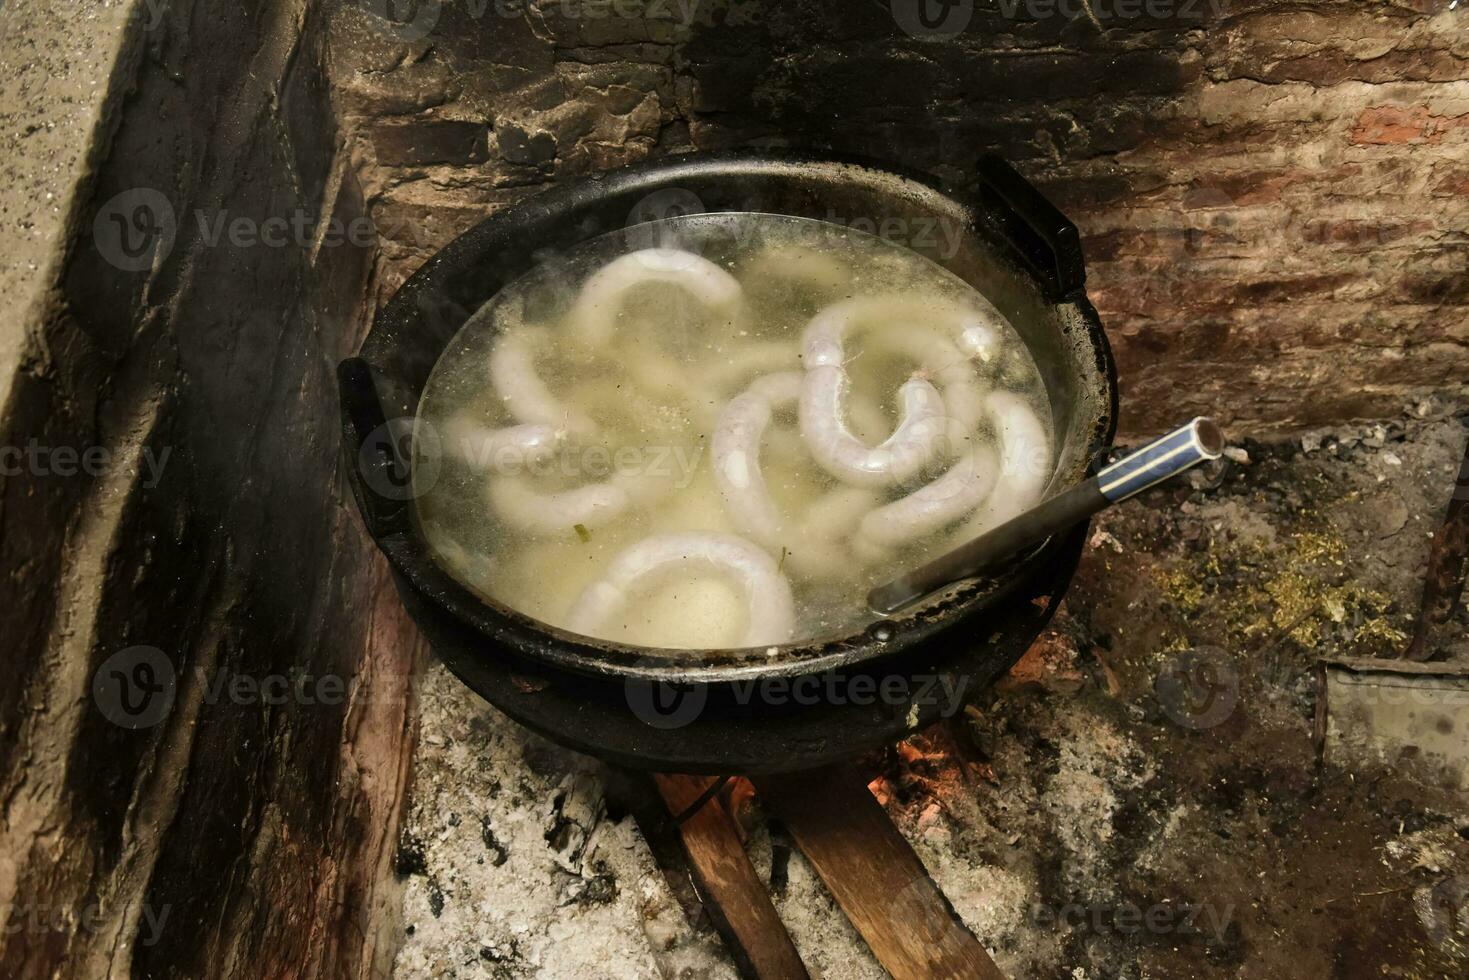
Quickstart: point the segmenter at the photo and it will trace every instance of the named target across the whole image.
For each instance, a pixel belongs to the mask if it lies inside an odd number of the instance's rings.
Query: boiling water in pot
[[[676,218],[599,237],[547,260],[497,294],[454,336],[429,378],[420,402],[414,465],[417,518],[436,559],[470,589],[556,627],[627,644],[692,649],[771,646],[859,629],[874,619],[863,600],[870,587],[1014,515],[1037,501],[1051,474],[1050,411],[1036,366],[1013,327],[983,296],[936,264],[901,246],[825,222],[776,215],[727,213]]]

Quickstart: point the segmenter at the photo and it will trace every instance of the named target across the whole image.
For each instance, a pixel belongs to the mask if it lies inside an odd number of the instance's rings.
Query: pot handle
[[[1029,182],[1004,160],[992,153],[980,157],[978,165],[979,191],[983,203],[1002,216],[1000,232],[1015,248],[1024,262],[1045,284],[1048,299],[1057,300],[1081,290],[1085,282],[1085,271],[1079,233],[1076,227]]]
[[[342,414],[342,432],[347,478],[369,534],[376,541],[407,529],[409,524],[408,505],[411,496],[409,460],[401,443],[412,426],[396,427],[386,420],[381,400],[368,363],[360,357],[351,357],[339,362],[337,373]]]

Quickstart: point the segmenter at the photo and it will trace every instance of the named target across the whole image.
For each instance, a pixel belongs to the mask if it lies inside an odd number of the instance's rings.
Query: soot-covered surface
[[[1464,800],[1422,784],[1407,769],[1322,770],[1312,748],[1313,665],[1319,656],[1373,654],[1397,648],[1410,630],[1429,539],[1451,491],[1465,439],[1463,424],[1429,401],[1379,425],[1309,433],[1286,443],[1245,445],[1246,456],[1107,515],[1097,525],[1079,579],[1052,629],[1004,683],[961,717],[867,761],[874,788],[959,910],[1009,975],[1026,977],[1461,976],[1469,963],[1469,937],[1455,931],[1450,912],[1469,875],[1469,822]],[[598,767],[520,731],[438,669],[426,682],[414,805],[398,860],[408,885],[398,974],[512,977],[729,977],[733,970],[715,938],[688,925],[630,817],[609,817]],[[810,968],[829,980],[884,976],[799,854],[764,818],[757,801],[738,789],[733,799],[755,861]],[[1214,697],[1185,705],[1156,680],[1192,663],[1185,651],[1210,648]],[[1452,657],[1466,657],[1463,612],[1440,639]]]

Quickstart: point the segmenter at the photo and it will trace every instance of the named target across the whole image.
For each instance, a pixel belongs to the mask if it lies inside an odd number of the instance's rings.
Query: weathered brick
[[[1432,189],[1433,195],[1438,196],[1469,198],[1469,168],[1441,168],[1435,171],[1435,179]]]
[[[557,144],[555,138],[548,132],[530,127],[520,121],[509,119],[502,119],[496,121],[495,130],[496,145],[500,156],[512,163],[532,166],[550,162],[557,155]]]
[[[417,166],[441,164],[463,165],[483,162],[487,156],[488,127],[483,123],[444,119],[417,119],[381,121],[370,130],[370,138],[379,164],[385,166]]]
[[[1277,10],[1274,3],[1263,10],[1235,18],[1227,30],[1211,35],[1205,50],[1208,76],[1219,80],[1242,78],[1266,83],[1305,82],[1321,88],[1345,82],[1448,81],[1469,77],[1462,49],[1461,30],[1455,26],[1435,27],[1411,10],[1385,5],[1369,8],[1293,9]]]
[[[1315,191],[1320,192],[1361,171],[1359,164],[1349,164],[1329,169],[1309,169],[1304,167],[1232,173],[1204,178],[1199,185],[1216,190],[1223,195],[1235,206],[1245,206],[1278,202],[1286,189],[1303,184],[1317,184]]]
[[[1452,116],[1439,115],[1431,112],[1427,105],[1409,106],[1374,106],[1363,111],[1357,119],[1350,136],[1351,142],[1361,145],[1386,145],[1410,143],[1439,143],[1449,130],[1469,126],[1469,114]]]

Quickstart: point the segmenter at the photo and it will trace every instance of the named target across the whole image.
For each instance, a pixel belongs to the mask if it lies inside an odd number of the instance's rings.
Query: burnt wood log
[[[786,825],[800,848],[884,968],[897,980],[928,980],[937,976],[954,980],[1003,980],[1003,974],[964,923],[853,767],[840,765],[802,772],[754,777],[755,788],[772,812]]]
[[[679,828],[687,859],[703,902],[743,975],[754,980],[808,980],[809,975],[773,905],[768,892],[750,862],[733,819],[719,799],[705,795],[717,782],[707,777],[673,774],[656,774],[654,780],[673,817],[682,819]]]

